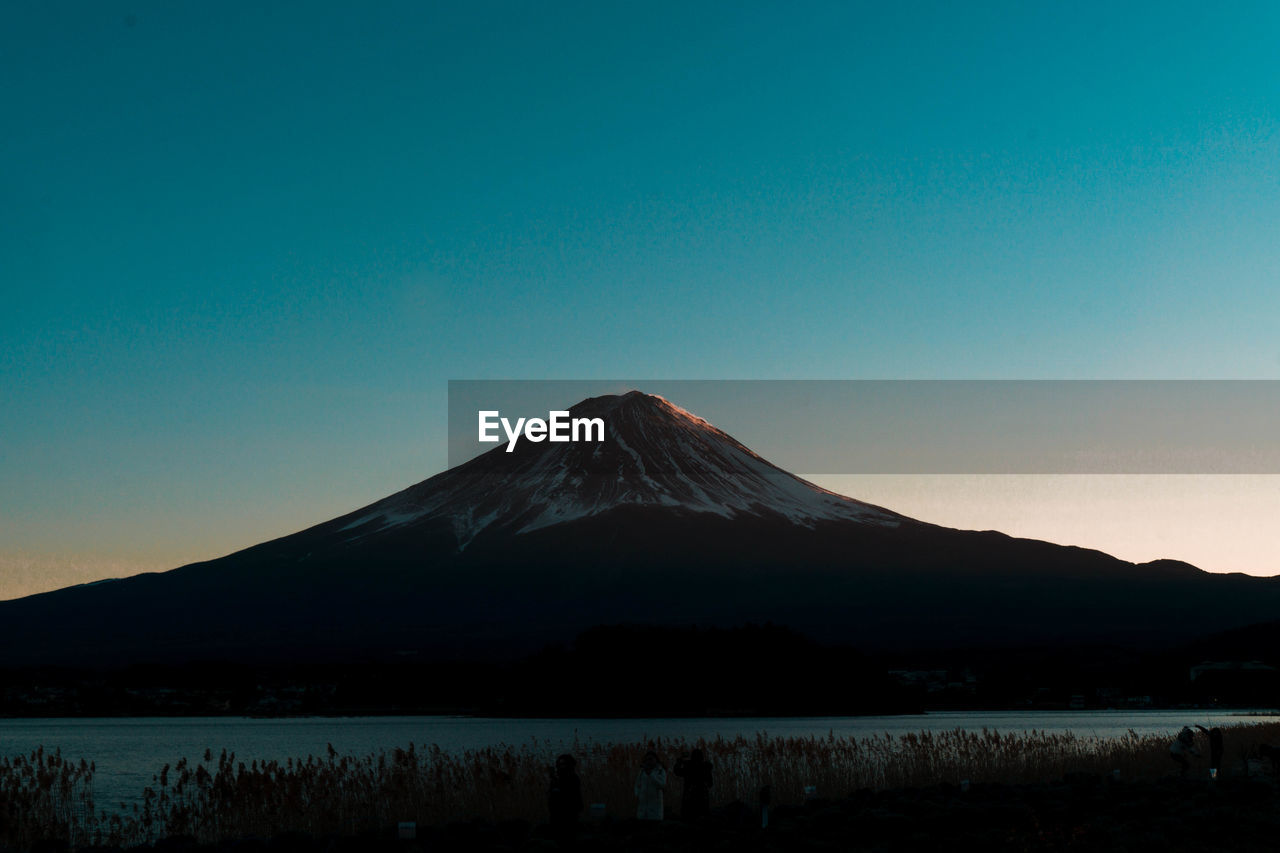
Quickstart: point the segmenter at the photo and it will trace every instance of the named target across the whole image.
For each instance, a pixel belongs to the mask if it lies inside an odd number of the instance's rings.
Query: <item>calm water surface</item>
[[[136,800],[162,766],[184,757],[197,761],[208,748],[216,756],[224,747],[242,761],[324,756],[330,743],[341,754],[361,756],[398,747],[435,744],[447,752],[501,745],[528,745],[551,756],[575,741],[600,743],[633,742],[656,738],[751,737],[763,732],[771,736],[864,736],[962,729],[974,730],[1070,732],[1086,736],[1117,737],[1132,729],[1140,734],[1175,734],[1184,725],[1223,725],[1254,721],[1238,712],[1186,710],[1180,711],[958,712],[910,716],[813,718],[644,719],[497,719],[442,716],[260,719],[228,717],[197,718],[0,719],[0,755],[15,756],[42,746],[47,750],[60,749],[65,758],[96,761],[95,795],[100,808]]]

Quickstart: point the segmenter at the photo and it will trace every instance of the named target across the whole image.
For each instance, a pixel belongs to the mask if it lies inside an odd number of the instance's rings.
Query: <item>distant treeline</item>
[[[0,670],[0,714],[7,716],[282,715],[463,713],[504,716],[723,716],[844,715],[906,713],[933,709],[1155,707],[1185,704],[1272,707],[1280,700],[1280,680],[1275,669],[1265,666],[1229,667],[1241,650],[1212,649],[1226,666],[1191,671],[1208,651],[1199,649],[1141,653],[1114,647],[921,651],[873,658],[848,647],[822,645],[786,627],[765,624],[730,628],[611,626],[587,630],[568,646],[552,646],[518,660],[427,661],[406,650],[358,662],[322,663],[311,661],[260,663],[202,662],[95,669],[39,668]]]
[[[602,627],[585,632],[569,647],[552,647],[517,661],[422,661],[404,653],[358,663],[309,663],[240,664],[213,662],[125,667],[106,671],[46,668],[0,671],[0,713],[10,716],[77,715],[250,715],[468,713],[500,715],[593,716],[836,714],[895,713],[919,710],[910,689],[893,682],[884,667],[851,649],[821,646],[787,628],[768,625],[723,629],[631,627]]]
[[[506,714],[636,716],[824,714],[888,714],[921,710],[908,689],[892,680],[883,664],[849,648],[822,646],[787,628],[767,625],[727,629],[612,627],[592,629],[580,635],[570,649],[549,649],[510,669],[493,707]]]

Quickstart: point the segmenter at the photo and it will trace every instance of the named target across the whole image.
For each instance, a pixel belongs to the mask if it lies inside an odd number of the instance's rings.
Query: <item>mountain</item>
[[[1159,644],[1280,617],[1280,580],[1209,574],[1173,560],[1134,565],[1092,550],[939,527],[823,490],[773,465],[706,421],[656,396],[634,392],[585,400],[570,409],[573,417],[601,417],[608,427],[604,443],[518,443],[509,454],[505,445],[366,507],[303,531],[207,562],[0,603],[0,663],[164,661],[217,658],[355,659],[372,654],[460,659],[524,654],[598,624],[710,625],[785,623],[821,641],[852,643],[867,649],[1091,643]]]
[[[570,443],[558,446],[518,442],[510,453],[506,445],[338,520],[340,531],[352,531],[352,538],[381,535],[394,528],[448,523],[460,551],[482,532],[522,534],[573,521],[601,516],[621,508],[654,509],[673,515],[707,514],[729,519],[786,520],[811,530],[819,521],[850,521],[894,526],[908,519],[888,511],[829,492],[778,468],[708,422],[658,397],[633,391],[623,395],[587,399],[570,410],[572,417],[601,418],[608,424],[608,440],[602,443]]]

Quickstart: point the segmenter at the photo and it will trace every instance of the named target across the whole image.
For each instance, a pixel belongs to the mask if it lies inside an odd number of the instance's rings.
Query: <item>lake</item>
[[[99,809],[137,800],[162,766],[186,757],[197,762],[208,748],[216,756],[223,748],[235,753],[238,761],[324,756],[330,743],[339,754],[361,756],[398,747],[435,744],[447,752],[501,745],[531,745],[551,756],[578,740],[600,743],[635,742],[653,738],[752,737],[763,731],[772,736],[865,736],[962,729],[974,730],[1070,732],[1084,736],[1117,737],[1132,729],[1140,734],[1168,734],[1171,739],[1183,725],[1225,725],[1277,719],[1250,718],[1241,711],[1127,711],[945,712],[906,716],[804,718],[575,719],[500,719],[444,716],[262,719],[230,717],[182,718],[0,719],[0,755],[15,756],[42,746],[48,751],[58,748],[67,759],[94,761],[98,767],[94,787]]]

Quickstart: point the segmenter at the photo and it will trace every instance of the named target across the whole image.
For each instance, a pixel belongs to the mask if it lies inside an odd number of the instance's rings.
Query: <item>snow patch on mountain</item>
[[[726,518],[780,518],[807,528],[825,520],[896,526],[906,519],[895,513],[830,492],[776,467],[710,423],[660,397],[633,391],[625,395],[591,398],[570,409],[574,416],[605,417],[606,441],[592,444],[520,444],[509,454],[504,444],[470,461],[348,516],[340,528],[356,539],[393,528],[439,521],[448,522],[462,550],[485,530],[504,530],[517,535],[601,514],[623,506],[660,508],[669,512],[712,514]]]

